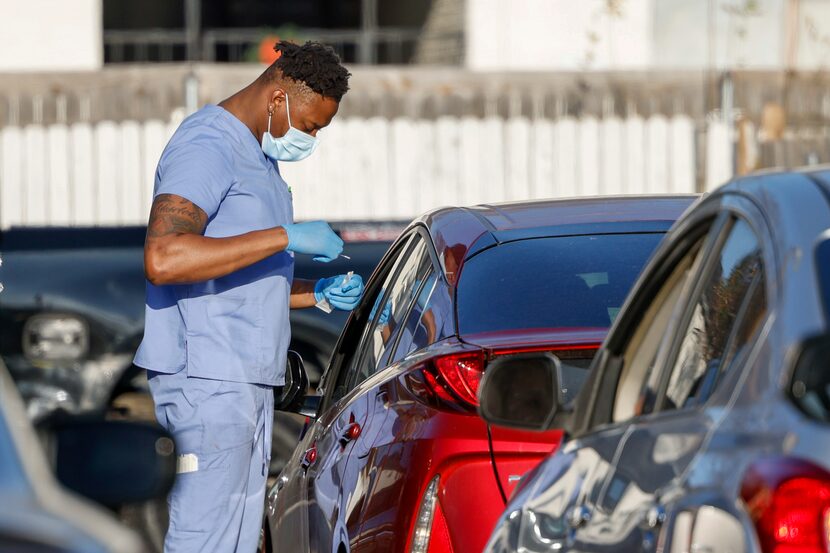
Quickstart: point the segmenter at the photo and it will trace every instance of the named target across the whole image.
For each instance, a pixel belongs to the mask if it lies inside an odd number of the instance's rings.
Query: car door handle
[[[313,444],[310,448],[306,450],[302,459],[301,463],[302,467],[306,470],[317,461],[318,455],[316,444]]]
[[[343,433],[341,438],[341,442],[343,445],[356,439],[361,435],[362,429],[359,423],[355,422],[351,422],[346,428]]]

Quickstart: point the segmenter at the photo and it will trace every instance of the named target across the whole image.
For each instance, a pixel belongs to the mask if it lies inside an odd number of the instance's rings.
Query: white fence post
[[[530,198],[532,194],[532,161],[531,123],[526,117],[514,117],[507,120],[505,127],[505,187],[504,200],[513,200],[523,198]]]
[[[167,127],[165,123],[159,120],[151,120],[144,123],[141,127],[141,148],[142,156],[140,172],[140,181],[141,189],[140,204],[141,208],[140,216],[141,222],[146,222],[149,216],[149,211],[151,203],[154,185],[155,174],[159,160],[169,138]]]
[[[566,117],[554,122],[554,148],[553,152],[554,168],[554,180],[553,197],[570,197],[578,195],[579,186],[578,163],[578,125],[576,120],[570,117]]]
[[[47,127],[48,175],[48,224],[57,225],[69,225],[72,220],[72,208],[71,185],[70,181],[72,160],[70,158],[70,141],[69,128],[61,123]]]
[[[694,193],[696,189],[695,140],[695,129],[694,122],[690,117],[683,115],[673,117],[670,123],[670,138],[671,150],[670,161],[671,183],[668,191],[679,193]]]
[[[72,185],[71,196],[72,211],[71,215],[72,223],[76,225],[88,225],[96,222],[96,207],[95,196],[97,172],[95,168],[96,158],[94,150],[95,139],[93,127],[87,123],[76,123],[70,127],[70,159],[72,159],[71,176]]]
[[[646,178],[644,191],[648,193],[658,193],[668,191],[670,187],[668,165],[668,159],[671,152],[668,142],[668,123],[666,117],[661,115],[653,115],[646,122],[645,128],[646,132]]]
[[[734,171],[732,132],[730,125],[721,121],[710,121],[707,126],[706,149],[706,190],[711,191],[731,178]]]
[[[577,172],[579,176],[578,189],[580,195],[596,195],[600,193],[599,182],[599,169],[602,160],[600,146],[599,125],[597,119],[591,115],[579,120],[579,168]]]
[[[121,223],[130,224],[139,224],[143,218],[143,190],[142,175],[143,177],[141,127],[136,121],[126,121],[121,124],[119,129],[120,139],[119,143],[120,149],[120,164],[115,171],[117,180],[116,185],[121,191],[121,209],[119,217]]]
[[[119,126],[112,122],[106,121],[98,124],[94,129],[95,142],[95,194],[92,200],[95,206],[95,218],[94,223],[105,225],[115,225],[122,222],[121,215],[124,205],[122,184],[118,170],[123,164]]]
[[[26,154],[24,160],[23,199],[23,218],[28,225],[34,225],[38,226],[47,224],[48,220],[47,204],[49,196],[46,167],[46,136],[45,127],[38,125],[29,125],[23,128],[23,147]]]
[[[434,123],[435,138],[434,149],[435,161],[434,186],[435,194],[432,199],[433,207],[440,205],[459,205],[463,201],[461,197],[462,160],[460,156],[461,147],[461,127],[457,118],[445,116],[437,119]]]
[[[623,159],[625,176],[625,192],[630,194],[637,193],[643,193],[647,190],[646,179],[645,162],[646,150],[645,143],[646,137],[644,120],[639,114],[627,117],[624,123]]]
[[[463,117],[460,121],[459,146],[459,170],[460,174],[459,197],[459,203],[463,205],[469,205],[471,198],[479,198],[483,196],[485,187],[484,182],[484,172],[481,161],[482,141],[480,135],[482,128],[482,120],[475,117]]]
[[[530,198],[545,198],[553,196],[554,192],[555,166],[553,157],[554,151],[554,123],[548,119],[537,119],[533,121],[532,134],[532,145],[530,153],[530,160],[532,164]]]
[[[601,162],[599,166],[599,192],[603,194],[622,194],[628,189],[627,176],[624,171],[623,156],[624,143],[623,132],[623,124],[617,116],[611,116],[600,122],[600,156]]]
[[[26,222],[23,217],[23,167],[24,163],[22,130],[17,127],[5,127],[0,130],[0,222],[5,227],[22,224]]]

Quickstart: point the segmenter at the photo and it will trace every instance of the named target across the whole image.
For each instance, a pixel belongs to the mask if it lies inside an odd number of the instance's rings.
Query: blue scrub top
[[[140,367],[163,373],[175,373],[185,369],[188,376],[271,385],[283,385],[287,350],[290,341],[289,306],[294,264],[292,253],[281,252],[243,269],[220,278],[194,284],[157,286],[146,283],[145,334],[134,361]],[[156,170],[154,195],[173,194],[186,198],[205,211],[209,219],[204,235],[210,237],[226,237],[293,223],[292,198],[276,164],[264,155],[256,138],[240,120],[219,106],[208,105],[184,120],[164,150]]]

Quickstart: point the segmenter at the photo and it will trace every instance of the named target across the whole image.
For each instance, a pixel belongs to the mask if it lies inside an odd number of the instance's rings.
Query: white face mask
[[[263,151],[270,159],[281,161],[298,161],[306,158],[315,150],[319,142],[317,138],[299,130],[291,125],[288,97],[286,92],[285,99],[286,111],[289,127],[285,135],[281,137],[275,137],[270,133],[272,113],[268,115],[268,129],[263,135],[261,145]]]

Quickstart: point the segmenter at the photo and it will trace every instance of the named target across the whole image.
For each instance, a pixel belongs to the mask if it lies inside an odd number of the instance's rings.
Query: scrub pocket
[[[211,530],[218,522],[226,509],[226,502],[225,498],[228,494],[228,479],[230,468],[227,463],[213,468],[201,468],[193,472],[177,474],[175,484],[169,498],[169,504],[171,527],[184,532],[206,532]]]
[[[175,485],[169,498],[171,528],[183,532],[215,532],[217,527],[226,523],[234,513],[240,496],[245,495],[245,484],[249,473],[253,448],[253,441],[250,437],[250,433],[245,433],[249,438],[240,445],[214,453],[202,453],[197,455],[199,465],[197,470],[177,474]]]
[[[261,345],[263,336],[262,307],[260,303],[252,299],[229,296],[216,295],[190,299],[188,306],[187,317],[188,335],[187,339],[188,375],[239,381],[250,381],[252,376],[258,376],[262,368]]]

